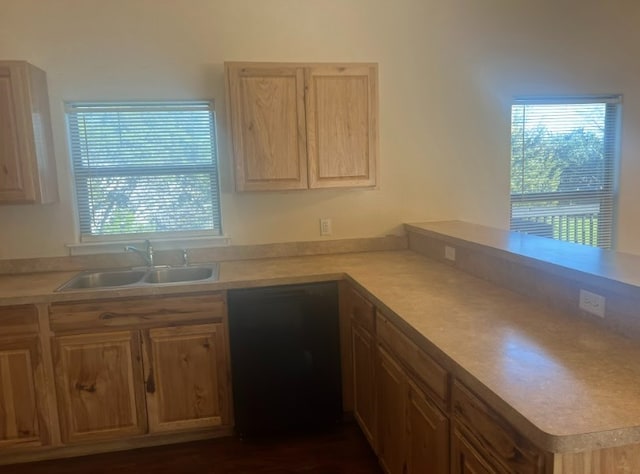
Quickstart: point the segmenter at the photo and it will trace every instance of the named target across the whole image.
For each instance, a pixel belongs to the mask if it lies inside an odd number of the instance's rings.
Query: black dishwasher
[[[228,299],[233,396],[236,431],[243,437],[275,434],[328,427],[340,421],[342,415],[340,356],[337,283],[333,282],[291,285],[228,291]]]

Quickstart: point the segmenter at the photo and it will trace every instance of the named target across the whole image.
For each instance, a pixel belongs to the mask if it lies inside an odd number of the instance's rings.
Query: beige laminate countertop
[[[288,258],[220,262],[220,281],[210,283],[132,288],[121,290],[80,291],[57,293],[52,291],[75,273],[48,273],[0,277],[0,305],[177,293],[339,279],[346,276],[365,290],[384,311],[393,313],[416,331],[412,334],[418,343],[431,351],[444,366],[492,405],[520,431],[541,448],[555,452],[578,451],[640,442],[640,347],[629,340],[598,328],[591,323],[549,309],[524,297],[409,251],[391,251]]]

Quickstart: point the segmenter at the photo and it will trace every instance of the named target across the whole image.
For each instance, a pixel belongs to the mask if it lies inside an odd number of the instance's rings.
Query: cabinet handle
[[[151,370],[146,382],[146,389],[147,393],[151,393],[151,394],[155,392],[155,383],[154,378],[153,371]]]

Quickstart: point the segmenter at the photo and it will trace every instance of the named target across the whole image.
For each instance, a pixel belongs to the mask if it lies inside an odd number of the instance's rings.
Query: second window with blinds
[[[221,225],[215,133],[215,116],[212,102],[164,102],[88,103],[66,103],[66,109],[80,229],[82,240],[102,240],[124,235],[151,236],[157,237],[159,233],[168,233],[221,235]]]
[[[615,205],[616,197],[621,98],[617,96],[600,97],[528,98],[514,100],[511,112],[511,229],[551,238],[604,248],[612,248],[615,226]]]

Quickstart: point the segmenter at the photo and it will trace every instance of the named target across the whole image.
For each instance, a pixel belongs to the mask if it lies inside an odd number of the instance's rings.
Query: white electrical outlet
[[[604,296],[581,289],[579,296],[579,307],[583,310],[590,313],[603,318],[605,317],[605,302],[606,300]]]
[[[332,222],[330,218],[321,218],[320,221],[320,235],[325,236],[331,235],[332,233]]]
[[[444,253],[445,259],[452,261],[456,261],[456,249],[453,247],[449,246],[445,246],[445,250]]]

